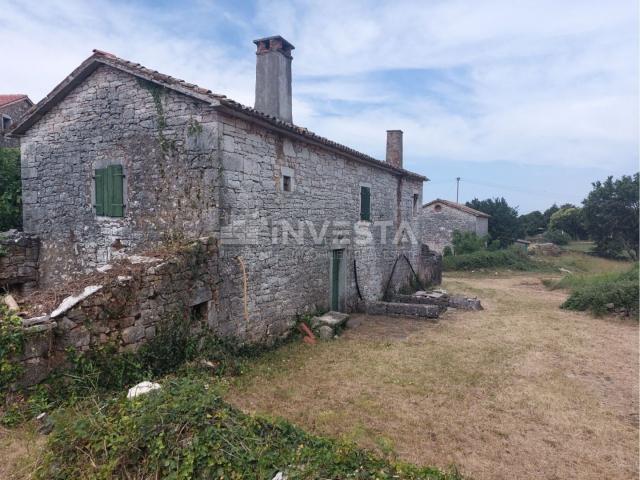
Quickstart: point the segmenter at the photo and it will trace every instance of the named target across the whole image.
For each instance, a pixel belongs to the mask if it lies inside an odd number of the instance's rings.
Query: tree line
[[[625,175],[615,180],[611,175],[605,180],[592,183],[592,189],[580,206],[569,204],[558,205],[554,204],[544,211],[535,211],[519,216],[517,208],[509,205],[504,197],[481,200],[476,198],[465,205],[490,215],[489,222],[489,238],[491,242],[498,242],[503,249],[519,238],[538,236],[557,244],[565,244],[572,240],[592,240],[595,245],[594,251],[598,254],[610,257],[628,256],[634,259],[638,258],[639,240],[639,173],[632,175]]]

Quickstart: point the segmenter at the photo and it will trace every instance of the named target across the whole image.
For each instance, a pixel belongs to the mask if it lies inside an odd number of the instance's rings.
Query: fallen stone
[[[90,285],[85,288],[79,295],[66,297],[62,302],[51,314],[51,318],[55,318],[61,315],[83,300],[87,298],[103,288],[101,285]]]
[[[101,273],[104,273],[112,269],[113,267],[113,265],[109,264],[107,264],[96,268],[97,271]]]
[[[19,310],[19,306],[17,302],[15,300],[12,295],[8,294],[6,296],[5,294],[3,301],[10,311],[17,311]]]
[[[334,329],[344,324],[348,319],[350,315],[340,312],[330,311],[321,316],[312,318],[310,323],[312,328],[315,329],[319,328],[321,326],[326,325]]]
[[[47,314],[42,316],[34,317],[22,320],[22,326],[25,328],[40,324],[47,323],[50,318]]]
[[[459,296],[453,296],[449,298],[448,305],[451,307],[457,308],[463,310],[474,310],[472,311],[484,310],[479,299],[475,298],[470,298]]]
[[[335,333],[333,328],[327,325],[323,325],[318,328],[318,337],[322,340],[330,340],[334,337]]]
[[[157,383],[147,381],[143,381],[132,387],[128,390],[127,397],[129,399],[135,398],[140,395],[146,394],[152,391],[161,389],[161,385]]]

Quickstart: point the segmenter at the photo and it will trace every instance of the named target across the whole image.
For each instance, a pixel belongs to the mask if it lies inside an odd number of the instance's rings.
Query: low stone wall
[[[370,315],[401,316],[413,317],[432,320],[437,320],[442,310],[439,306],[413,303],[402,303],[378,301],[376,302],[367,302],[364,307],[364,311]]]
[[[68,347],[82,353],[93,347],[109,343],[116,344],[121,351],[134,351],[155,336],[160,325],[167,320],[190,322],[192,331],[196,336],[208,329],[215,331],[218,327],[216,319],[219,308],[216,288],[219,283],[217,245],[213,239],[201,239],[168,258],[132,256],[102,268],[102,274],[92,278],[92,284],[86,286],[82,292],[66,299],[52,312],[47,315],[22,321],[27,339],[25,353],[20,360],[26,371],[20,382],[21,386],[32,385],[42,380],[52,371],[65,363]],[[122,276],[123,269],[128,270],[128,274]]]
[[[0,233],[0,287],[9,288],[18,288],[22,290],[27,290],[35,288],[38,278],[39,239],[35,236],[14,230]]]

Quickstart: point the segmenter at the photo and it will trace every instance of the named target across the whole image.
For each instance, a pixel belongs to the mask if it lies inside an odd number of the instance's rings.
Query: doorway
[[[336,250],[332,250],[331,267],[331,295],[330,306],[332,311],[340,311],[341,287],[341,273],[343,261],[343,249],[338,249]]]

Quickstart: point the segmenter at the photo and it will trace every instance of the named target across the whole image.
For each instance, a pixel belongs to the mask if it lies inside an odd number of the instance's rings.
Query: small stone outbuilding
[[[435,251],[441,254],[446,246],[451,246],[454,231],[467,232],[472,232],[481,237],[488,235],[488,223],[489,215],[459,203],[441,199],[436,199],[422,206],[420,217],[420,223],[421,241]]]
[[[20,120],[25,113],[33,106],[33,103],[26,94],[0,94],[0,148],[7,147],[19,147],[19,139],[7,136],[10,131]]]

